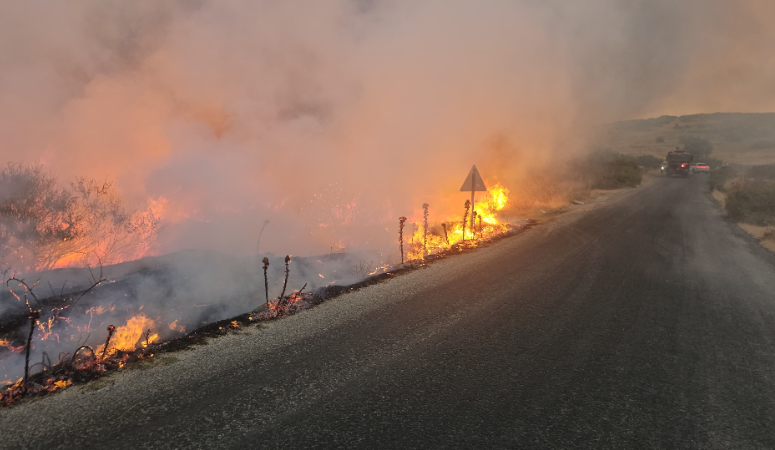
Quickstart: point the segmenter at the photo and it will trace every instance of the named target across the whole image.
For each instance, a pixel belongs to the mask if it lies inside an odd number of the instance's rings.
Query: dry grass
[[[769,225],[775,225],[775,181],[764,179],[755,179],[747,177],[730,180],[726,183],[724,191],[727,194],[725,208],[730,218],[736,221],[762,226]]]
[[[739,223],[738,226],[756,239],[766,248],[775,253],[775,226],[760,226],[743,223]]]
[[[725,206],[726,200],[726,194],[723,193],[717,190],[713,190],[712,192],[712,196],[718,201],[722,208],[726,207]]]
[[[762,246],[775,253],[775,226],[759,226],[740,222],[736,224],[747,233],[759,241]],[[724,208],[725,206],[727,195],[717,190],[713,190],[712,193],[713,198]]]

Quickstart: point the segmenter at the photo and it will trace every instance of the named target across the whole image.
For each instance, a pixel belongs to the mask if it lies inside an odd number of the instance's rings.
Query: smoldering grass
[[[264,276],[265,286],[266,304],[268,305],[269,303],[268,288],[268,277],[267,273],[269,266],[269,261],[268,257],[264,257],[262,263],[263,261],[263,272]]]
[[[289,266],[291,259],[289,255],[286,255],[285,260],[284,258],[285,264],[285,277],[282,292],[280,296],[280,301],[283,298],[287,287],[287,285],[289,274]]]
[[[23,393],[27,392],[29,376],[29,363],[31,348],[31,344],[34,331],[39,319],[40,315],[40,311],[31,311],[30,318],[30,328],[26,343],[25,354],[25,365],[23,383]]]
[[[107,328],[108,334],[102,353],[101,358],[99,359],[104,360],[105,357],[108,351],[110,341],[116,329],[114,325],[109,325]]]
[[[147,347],[150,345],[151,341],[151,333],[152,329],[150,328],[149,328],[144,332],[143,336],[144,334],[145,347]]]
[[[132,352],[120,351],[105,357],[99,364],[91,347],[81,346],[73,353],[73,357],[60,355],[60,362],[54,365],[44,363],[45,371],[30,376],[34,387],[33,396],[44,395],[73,383],[84,383],[98,378],[111,371],[119,369],[130,363],[154,356],[154,353],[166,353],[188,348],[193,345],[206,344],[207,337],[217,337],[251,324],[258,325],[263,321],[274,320],[299,312],[342,294],[387,281],[398,275],[424,267],[426,263],[457,253],[450,249],[430,256],[428,261],[408,266],[396,266],[362,281],[348,286],[337,286],[333,285],[318,289],[312,293],[305,293],[306,284],[286,298],[284,294],[288,280],[290,256],[286,256],[286,273],[283,294],[275,305],[270,304],[262,311],[258,310],[200,327],[186,335],[172,340],[159,343],[151,343],[148,337],[150,330],[146,331],[146,348],[136,350]],[[18,388],[21,383],[17,381],[17,385],[0,392],[0,405],[9,405],[23,397]],[[494,242],[533,226],[529,225],[514,227],[512,231],[490,238],[485,242]]]

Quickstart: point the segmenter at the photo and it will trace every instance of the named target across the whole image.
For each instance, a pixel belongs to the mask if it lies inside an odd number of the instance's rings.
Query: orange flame
[[[71,385],[73,381],[67,380],[62,380],[58,381],[54,381],[52,390],[55,390],[59,389],[64,388]]]
[[[168,325],[171,330],[177,331],[181,333],[185,333],[185,327],[181,326],[183,325],[178,325],[178,320],[180,319],[177,319]]]
[[[129,319],[126,325],[118,327],[110,341],[110,345],[109,349],[114,351],[119,350],[129,352],[134,351],[137,347],[138,342],[144,337],[145,332],[153,327],[154,321],[148,318],[144,315],[140,314]],[[159,338],[157,333],[149,337],[148,344]],[[104,344],[97,348],[95,352],[99,355],[104,351]],[[142,345],[144,346],[147,344],[143,338]]]
[[[474,231],[470,225],[470,214],[464,228],[462,214],[449,214],[444,222],[447,228],[446,239],[443,232],[427,233],[427,248],[423,248],[423,228],[421,224],[417,226],[410,240],[408,254],[409,260],[423,260],[426,256],[435,252],[447,250],[456,245],[465,243],[466,247],[474,247],[480,242],[505,231],[507,225],[500,219],[499,214],[508,204],[509,190],[499,183],[495,183],[482,198],[476,201],[473,209],[481,220],[481,229],[477,218]],[[463,235],[465,227],[465,240]]]

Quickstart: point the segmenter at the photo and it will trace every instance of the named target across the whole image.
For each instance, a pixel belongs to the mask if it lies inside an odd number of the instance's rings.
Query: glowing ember
[[[178,323],[179,319],[178,319],[169,324],[169,329],[183,333],[185,332],[185,327],[181,326],[183,325],[178,325]]]
[[[100,315],[108,311],[111,311],[115,309],[115,306],[111,307],[101,306],[97,306],[89,309],[85,312],[88,314]]]
[[[71,385],[73,381],[67,380],[62,380],[58,381],[53,382],[53,390],[64,388]]]
[[[371,272],[368,274],[371,276],[376,275],[376,274],[385,272],[390,269],[390,266],[386,264],[381,266],[380,266],[375,269]]]
[[[24,346],[16,346],[16,347],[12,345],[11,346],[12,342],[6,339],[0,339],[0,347],[3,347],[7,349],[13,353],[20,353],[24,350]]]

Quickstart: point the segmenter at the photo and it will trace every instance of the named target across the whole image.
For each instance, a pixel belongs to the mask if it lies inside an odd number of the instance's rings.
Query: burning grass
[[[403,232],[405,218],[401,217],[399,236],[400,250],[403,262],[404,249],[408,246],[407,253],[408,261],[421,261],[432,255],[439,255],[446,254],[450,251],[459,251],[464,248],[472,248],[495,237],[509,232],[513,226],[501,218],[500,213],[507,205],[509,190],[500,184],[496,184],[472,206],[469,199],[464,202],[462,215],[449,214],[445,216],[443,221],[433,224],[430,218],[434,213],[429,204],[423,204],[421,213],[413,223],[417,225],[408,245],[405,245],[405,240]]]
[[[421,213],[412,221],[405,217],[400,217],[398,243],[402,257],[401,264],[384,264],[370,272],[365,280],[346,286],[329,285],[311,292],[304,292],[308,284],[285,296],[292,268],[290,255],[286,255],[281,294],[277,299],[269,299],[268,258],[262,261],[265,303],[251,312],[200,327],[186,335],[160,342],[158,330],[185,333],[185,329],[176,320],[167,324],[154,315],[147,315],[137,310],[127,319],[125,324],[117,326],[109,325],[104,343],[95,347],[80,344],[70,353],[60,353],[55,364],[44,351],[41,362],[29,366],[29,351],[32,346],[33,332],[26,336],[26,345],[20,346],[4,341],[2,348],[12,352],[26,351],[25,376],[0,391],[0,406],[11,405],[23,398],[33,398],[57,391],[71,385],[83,383],[100,378],[113,371],[120,370],[129,364],[148,360],[158,354],[175,351],[206,343],[208,338],[220,336],[247,326],[275,320],[303,311],[336,296],[374,284],[386,281],[396,276],[422,267],[436,260],[455,254],[459,254],[516,233],[531,226],[514,226],[500,218],[500,212],[507,204],[509,191],[497,184],[473,205],[467,200],[462,216],[444,215],[442,223],[433,223],[434,211],[429,204],[423,204]],[[24,289],[24,301],[30,313],[29,317],[13,325],[17,329],[24,326],[24,320],[29,320],[31,330],[41,330],[37,338],[45,339],[53,336],[53,325],[58,320],[68,320],[60,312],[66,309],[59,305],[44,313],[44,319],[40,319],[43,307],[33,292],[35,285],[29,286],[22,281],[13,279]],[[112,309],[107,305],[96,305],[84,311],[92,316]],[[404,228],[406,221],[412,222],[414,231],[407,239]],[[95,284],[81,294],[80,298],[106,279],[93,276]],[[38,306],[34,306],[30,299],[34,300]]]
[[[0,406],[9,406],[23,399],[34,399],[56,392],[69,386],[87,383],[104,377],[114,372],[141,364],[147,364],[154,358],[161,354],[188,349],[193,346],[206,344],[208,339],[222,336],[248,326],[255,326],[267,321],[274,321],[310,308],[346,293],[384,282],[406,273],[416,270],[445,257],[463,253],[513,235],[530,228],[535,222],[530,221],[527,225],[509,227],[508,231],[467,245],[461,243],[430,254],[425,257],[377,271],[364,280],[347,286],[330,285],[310,293],[304,292],[305,286],[289,295],[273,300],[251,312],[208,324],[180,337],[163,342],[155,342],[156,335],[151,332],[153,321],[143,316],[133,318],[124,326],[114,328],[105,344],[98,347],[80,346],[74,352],[60,354],[56,363],[52,363],[45,354],[42,361],[30,367],[30,371],[40,370],[28,377],[27,382],[22,378],[0,390]]]
[[[0,391],[0,406],[8,406],[24,398],[37,398],[55,392],[70,385],[85,383],[102,377],[129,364],[145,359],[153,357],[152,348],[144,348],[132,351],[117,350],[108,356],[101,358],[91,347],[81,346],[72,353],[60,354],[57,362],[52,364],[46,357],[40,364],[43,369],[33,375],[29,376],[27,380],[21,378],[11,385]]]

